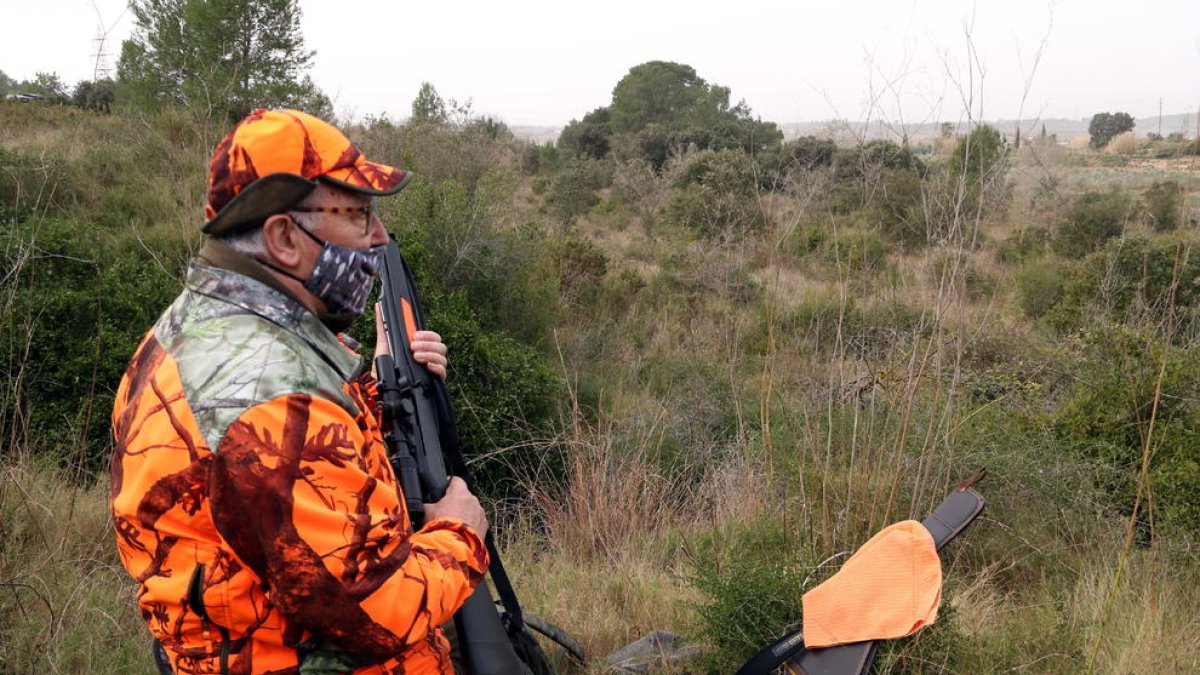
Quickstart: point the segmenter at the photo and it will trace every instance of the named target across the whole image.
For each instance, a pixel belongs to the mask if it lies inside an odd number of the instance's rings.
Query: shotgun
[[[386,247],[382,272],[381,305],[389,355],[380,355],[375,360],[379,396],[383,411],[384,433],[391,461],[404,491],[409,514],[416,529],[424,522],[424,504],[441,500],[453,474],[470,484],[445,383],[413,359],[410,347],[412,333],[425,328],[425,320],[410,271],[392,235]],[[499,613],[486,582],[482,582],[454,616],[456,647],[462,666],[469,675],[553,675],[548,659],[530,632],[489,530],[485,540],[490,559],[489,573],[504,607]]]

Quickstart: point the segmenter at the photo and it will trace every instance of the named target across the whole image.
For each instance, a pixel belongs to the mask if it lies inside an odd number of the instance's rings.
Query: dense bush
[[[830,139],[811,136],[802,136],[786,143],[779,150],[780,163],[782,170],[803,169],[811,170],[820,167],[830,166],[837,149],[835,142]]]
[[[614,168],[612,184],[614,198],[642,218],[643,222],[650,223],[657,217],[659,211],[665,200],[660,179],[649,162],[641,159],[635,159],[620,163]]]
[[[667,209],[668,218],[679,225],[713,238],[735,238],[749,231],[759,229],[764,222],[756,197],[756,183],[753,164],[748,156],[737,150],[704,150],[690,156],[675,179]]]
[[[551,253],[558,271],[558,286],[559,296],[564,302],[585,301],[587,296],[599,292],[604,278],[608,270],[608,258],[601,249],[589,240],[575,237],[569,237],[552,242]]]
[[[840,272],[869,272],[881,270],[885,263],[889,247],[876,232],[866,232],[860,234],[854,233],[834,236],[825,241],[822,247],[822,254],[825,260],[837,266]]]
[[[1139,331],[1120,326],[1101,326],[1082,335],[1082,359],[1069,370],[1074,382],[1068,398],[1053,416],[1054,427],[1062,442],[1096,464],[1098,485],[1110,496],[1109,507],[1124,514],[1130,514],[1144,457],[1148,457],[1149,492],[1143,492],[1140,515],[1142,537],[1151,535],[1151,524],[1179,533],[1196,532],[1200,526],[1200,505],[1194,497],[1200,493],[1200,465],[1196,453],[1196,431],[1200,426],[1200,409],[1194,392],[1200,390],[1200,351],[1183,347],[1163,347],[1161,338],[1151,331]],[[1153,519],[1149,514],[1151,498],[1153,502]],[[1144,454],[1150,433],[1148,454]]]
[[[833,163],[838,179],[859,178],[876,173],[884,169],[909,169],[924,174],[925,166],[913,153],[910,149],[888,140],[873,140],[864,144],[838,149],[833,158]]]
[[[835,183],[826,199],[831,209],[836,213],[850,213],[871,205],[881,196],[883,179],[886,174],[900,175],[906,171],[915,172],[919,178],[924,179],[928,168],[907,148],[887,140],[875,140],[855,146],[837,149],[832,160]],[[912,183],[905,177],[903,183]]]
[[[709,673],[730,673],[764,646],[787,632],[798,628],[801,608],[800,598],[816,574],[812,565],[796,558],[802,548],[778,520],[770,519],[743,525],[725,537],[710,536],[700,542],[692,570],[693,583],[708,599],[698,608],[705,640],[717,648],[709,656]]]
[[[1016,263],[1031,257],[1037,257],[1046,252],[1050,239],[1049,231],[1042,227],[1028,225],[1020,228],[1008,238],[998,243],[996,249],[996,258],[1003,263]]]
[[[444,123],[431,122],[399,126],[384,118],[371,120],[365,126],[348,129],[348,135],[367,156],[411,170],[421,182],[436,183],[454,180],[470,194],[486,174],[518,169],[522,159],[519,146],[502,136],[493,122],[471,118],[468,110],[461,110]]]
[[[148,261],[148,254],[164,261],[182,261],[187,254],[178,243],[159,250],[147,250],[145,242],[111,237],[94,223],[56,218],[26,218],[0,234],[1,266],[15,275],[6,279],[14,291],[0,320],[0,386],[6,398],[6,419],[0,419],[5,438],[15,439],[65,462],[85,459],[89,469],[99,471],[106,467],[110,443],[109,416],[116,387],[139,341],[180,288],[175,264],[165,268]]]
[[[565,127],[558,140],[558,147],[566,156],[599,159],[613,155],[619,160],[641,159],[650,163],[659,172],[673,152],[689,148],[718,150],[739,149],[751,154],[774,151],[782,140],[782,134],[774,124],[753,117],[745,102],[730,104],[730,89],[706,82],[691,66],[674,62],[650,61],[633,67],[614,87],[610,105],[593,110],[579,120],[573,120]]]
[[[1180,225],[1180,214],[1184,201],[1185,192],[1182,185],[1175,181],[1157,181],[1143,193],[1142,199],[1146,216],[1155,231],[1162,232],[1175,230]]]
[[[569,225],[599,203],[599,197],[596,192],[610,181],[610,165],[596,160],[582,159],[572,159],[552,180],[546,198],[546,206],[559,221]]]
[[[1045,259],[1028,261],[1020,269],[1017,275],[1018,294],[1018,302],[1025,315],[1033,319],[1040,318],[1059,302],[1063,295],[1064,281],[1063,272],[1056,261]]]
[[[910,169],[890,169],[884,171],[882,183],[874,201],[874,205],[881,233],[889,240],[905,248],[913,248],[928,243],[928,236],[923,185],[918,174]]]
[[[610,110],[606,106],[591,111],[580,120],[572,120],[560,133],[556,147],[568,156],[601,159],[608,155],[610,148]]]
[[[755,154],[754,158],[758,168],[760,186],[765,189],[779,191],[804,174],[831,166],[837,149],[836,143],[831,139],[812,136],[804,136],[789,141],[778,147],[773,147]]]
[[[1200,299],[1200,286],[1195,281],[1200,278],[1200,257],[1183,255],[1176,245],[1151,241],[1143,238],[1112,241],[1101,251],[1094,253],[1072,267],[1065,281],[1061,301],[1046,313],[1048,321],[1063,333],[1074,330],[1084,324],[1086,319],[1101,317],[1113,322],[1137,324],[1162,321],[1168,306],[1172,304],[1177,312],[1186,313],[1192,312]],[[1179,283],[1172,303],[1171,293],[1177,260],[1182,267],[1178,271]]]
[[[1114,113],[1103,112],[1095,114],[1091,119],[1088,129],[1091,147],[1097,149],[1105,147],[1111,139],[1120,134],[1132,130],[1136,123],[1130,114],[1122,112]]]
[[[1005,186],[1010,148],[999,132],[991,126],[981,125],[960,140],[945,167],[945,171],[949,184],[953,186],[953,211],[967,219],[1000,211],[1007,206],[1009,200]]]
[[[1067,213],[1064,221],[1058,225],[1052,247],[1054,251],[1065,258],[1078,259],[1101,247],[1110,239],[1120,234],[1134,213],[1134,202],[1127,194],[1115,190],[1106,192],[1088,191],[1076,198]]]

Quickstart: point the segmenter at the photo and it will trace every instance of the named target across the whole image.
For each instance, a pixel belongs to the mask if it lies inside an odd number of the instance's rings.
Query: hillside
[[[401,125],[378,121],[349,130],[368,155],[409,166],[420,177],[382,212],[415,266],[433,324],[452,346],[450,381],[468,449],[491,502],[510,574],[529,609],[574,633],[595,658],[586,672],[606,672],[602,656],[654,629],[670,629],[703,646],[704,656],[673,671],[723,673],[800,620],[800,595],[836,571],[844,556],[888,523],[925,514],[959,480],[986,466],[989,511],[942,555],[946,583],[940,621],[912,638],[885,643],[878,672],[1193,672],[1200,668],[1197,464],[1194,439],[1200,412],[1199,184],[1186,144],[1144,143],[1123,154],[1027,142],[1018,153],[988,126],[965,129],[913,151],[891,141],[841,145],[768,133],[750,114],[717,107],[709,127],[693,107],[670,122],[628,121],[616,99],[610,113],[585,118],[554,146],[524,142],[484,119]],[[1,315],[0,498],[0,671],[150,673],[146,629],[116,555],[106,504],[107,417],[120,372],[145,330],[175,293],[189,255],[198,245],[206,157],[224,126],[185,110],[101,115],[61,107],[0,102]]]

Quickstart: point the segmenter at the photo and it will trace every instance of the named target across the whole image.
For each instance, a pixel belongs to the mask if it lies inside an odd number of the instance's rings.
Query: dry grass
[[[1137,552],[1127,562],[1122,574],[1118,579],[1115,562],[1111,556],[1098,556],[1088,560],[1069,598],[1068,615],[1074,629],[1079,632],[1089,663],[1094,659],[1097,673],[1183,673],[1200,671],[1200,616],[1196,613],[1200,604],[1200,575],[1195,567],[1181,569],[1157,558],[1153,552]]]
[[[107,486],[75,487],[78,479],[29,458],[17,457],[0,462],[0,589],[0,671],[14,673],[150,673],[149,634],[136,608],[133,582],[118,562],[107,502]]]
[[[1142,141],[1138,139],[1132,131],[1128,131],[1117,135],[1111,139],[1105,148],[1105,152],[1123,156],[1129,156],[1134,154],[1142,147]]]
[[[1077,150],[1083,150],[1090,147],[1090,137],[1086,135],[1079,136],[1076,136],[1068,140],[1067,144],[1069,148]]]

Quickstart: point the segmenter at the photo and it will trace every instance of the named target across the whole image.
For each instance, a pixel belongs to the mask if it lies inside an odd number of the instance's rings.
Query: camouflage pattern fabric
[[[360,358],[298,303],[254,280],[225,270],[193,264],[185,289],[141,343],[120,385],[113,414],[112,508],[121,560],[139,585],[138,602],[151,631],[162,643],[176,673],[218,673],[223,647],[232,673],[299,673],[298,645],[317,644],[315,668],[366,662],[355,673],[452,673],[448,645],[440,629],[481,580],[489,559],[477,534],[458,519],[438,519],[414,534],[375,419],[374,385]]]

